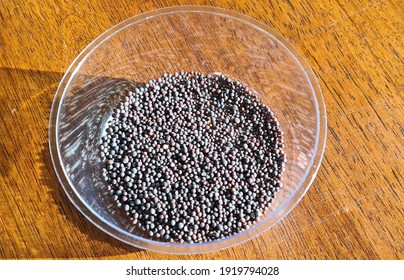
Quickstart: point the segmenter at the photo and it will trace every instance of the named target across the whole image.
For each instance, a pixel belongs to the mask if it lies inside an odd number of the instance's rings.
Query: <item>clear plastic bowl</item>
[[[88,220],[110,235],[128,244],[149,250],[170,253],[200,253],[218,250],[239,244],[256,236],[279,222],[304,196],[316,175],[323,155],[326,139],[326,112],[320,88],[313,72],[309,66],[291,45],[275,31],[258,21],[238,13],[218,8],[199,6],[182,6],[156,10],[133,17],[113,27],[101,35],[85,48],[67,70],[57,90],[51,110],[49,134],[52,160],[61,184],[72,202]],[[101,174],[102,164],[99,157],[99,145],[101,136],[114,107],[121,100],[124,89],[160,76],[165,72],[172,73],[179,71],[198,71],[206,74],[220,72],[245,84],[258,93],[261,99],[276,115],[284,132],[285,150],[288,159],[283,178],[283,185],[269,212],[256,225],[241,233],[225,239],[199,244],[183,244],[167,243],[149,239],[134,229],[132,223],[112,203]]]

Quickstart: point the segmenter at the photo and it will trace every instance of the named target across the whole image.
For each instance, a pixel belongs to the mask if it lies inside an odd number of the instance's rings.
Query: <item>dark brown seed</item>
[[[130,91],[115,111],[100,145],[100,155],[105,164],[102,172],[108,184],[108,191],[116,202],[117,207],[125,211],[132,223],[151,237],[160,238],[168,242],[205,242],[228,237],[247,229],[259,220],[261,215],[268,211],[277,193],[282,186],[281,176],[285,169],[286,157],[283,150],[284,143],[283,134],[273,113],[251,93],[247,87],[220,74],[206,75],[196,72],[181,72],[173,75],[165,73],[162,77],[150,81],[144,86]]]

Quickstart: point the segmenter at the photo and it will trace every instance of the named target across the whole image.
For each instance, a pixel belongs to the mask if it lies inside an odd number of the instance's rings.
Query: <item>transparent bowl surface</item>
[[[265,25],[249,17],[224,9],[201,6],[182,6],[161,9],[145,13],[126,20],[105,32],[85,48],[68,69],[59,86],[51,109],[49,133],[51,154],[55,170],[63,187],[73,204],[96,226],[117,239],[140,248],[167,253],[202,253],[230,247],[252,238],[275,225],[301,200],[311,184],[317,172],[324,152],[326,137],[326,112],[320,88],[310,67],[290,44],[276,32]],[[157,78],[165,72],[172,73],[182,71],[198,71],[206,74],[220,72],[244,83],[257,93],[262,101],[275,113],[285,134],[285,152],[288,159],[283,178],[283,186],[270,210],[258,224],[248,230],[228,238],[212,242],[197,244],[172,244],[149,239],[136,231],[128,220],[113,204],[101,176],[102,164],[98,155],[100,139],[113,109],[121,99],[125,89],[147,82],[151,78]]]

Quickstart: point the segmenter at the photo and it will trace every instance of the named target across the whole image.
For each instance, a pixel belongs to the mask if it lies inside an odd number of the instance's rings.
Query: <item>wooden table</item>
[[[404,259],[403,213],[404,191],[404,136],[403,23],[404,5],[400,0],[282,1],[185,1],[181,0],[147,1],[121,1],[97,0],[83,1],[39,0],[35,1],[5,0],[0,7],[0,227],[0,258],[5,259],[228,259]],[[277,225],[257,238],[235,247],[223,251],[200,255],[184,256],[166,255],[141,250],[121,243],[99,230],[83,217],[70,202],[61,187],[53,169],[48,148],[48,120],[53,96],[65,70],[82,49],[102,32],[127,18],[152,9],[179,4],[202,4],[219,6],[249,15],[276,29],[288,39],[307,60],[318,77],[324,96],[328,114],[328,141],[324,159],[316,180],[299,205]]]

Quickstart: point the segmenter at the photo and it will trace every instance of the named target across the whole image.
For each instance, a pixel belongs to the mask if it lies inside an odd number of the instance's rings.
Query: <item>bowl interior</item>
[[[158,10],[132,18],[109,30],[98,38],[83,51],[68,70],[58,90],[51,113],[50,134],[51,153],[59,179],[73,203],[95,224],[106,232],[127,243],[152,250],[177,253],[190,253],[216,250],[243,242],[272,226],[291,210],[307,190],[316,173],[325,144],[325,113],[318,85],[311,70],[295,51],[282,38],[260,23],[250,18],[221,9],[202,7],[183,7]],[[145,238],[113,204],[101,175],[102,164],[99,155],[100,139],[113,109],[128,90],[160,76],[165,72],[172,73],[181,71],[198,71],[206,74],[220,72],[240,81],[256,92],[264,103],[274,112],[279,121],[285,137],[285,151],[288,160],[283,178],[283,186],[269,212],[258,225],[245,232],[230,238],[205,244],[190,245],[170,244]]]

